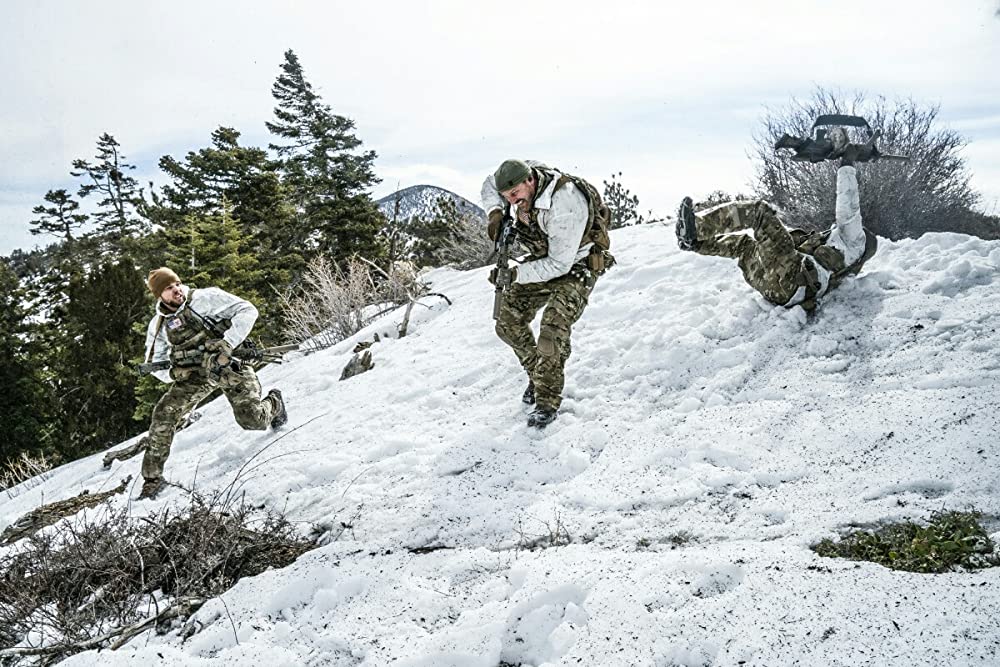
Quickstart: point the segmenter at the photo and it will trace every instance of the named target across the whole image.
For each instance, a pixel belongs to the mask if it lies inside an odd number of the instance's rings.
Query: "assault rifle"
[[[844,164],[873,161],[881,159],[904,161],[910,158],[906,156],[882,154],[874,142],[881,136],[881,130],[873,131],[865,119],[859,116],[840,114],[819,115],[810,130],[816,137],[794,137],[785,133],[775,144],[775,149],[790,149],[794,151],[792,161],[806,161],[817,163],[826,160],[842,159]],[[850,143],[845,126],[864,128],[867,140],[862,144]],[[832,126],[829,131],[824,128]]]
[[[298,344],[293,344],[263,348],[258,348],[253,342],[248,339],[235,349],[233,353],[233,370],[239,370],[243,362],[256,363],[281,363],[283,353],[300,349]],[[140,364],[136,367],[141,376],[157,371],[170,369],[172,365],[169,360],[158,361]]]
[[[510,250],[516,237],[516,231],[513,219],[510,214],[510,205],[504,208],[504,216],[501,228],[498,233],[495,242],[496,264],[495,293],[493,307],[493,320],[499,319],[502,305],[503,293],[511,286],[511,270],[509,266]]]

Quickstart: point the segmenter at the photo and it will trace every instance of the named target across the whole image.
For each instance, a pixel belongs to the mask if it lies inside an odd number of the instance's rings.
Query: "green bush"
[[[887,525],[874,531],[858,531],[844,537],[839,541],[825,539],[811,548],[823,557],[839,557],[854,560],[875,562],[892,569],[926,573],[939,573],[953,570],[957,568],[976,569],[1000,565],[1000,555],[979,521],[981,514],[975,511],[967,512],[950,511],[933,513],[927,525],[908,522]]]

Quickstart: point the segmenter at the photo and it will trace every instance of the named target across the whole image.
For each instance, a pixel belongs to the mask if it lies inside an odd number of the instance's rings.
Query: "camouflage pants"
[[[597,277],[584,267],[575,266],[569,274],[542,283],[514,284],[504,296],[500,314],[496,324],[496,334],[512,348],[535,386],[536,404],[540,408],[557,410],[561,403],[564,384],[564,366],[571,353],[571,327],[581,317]],[[540,308],[544,307],[537,344],[530,325]]]
[[[694,249],[700,254],[727,257],[737,259],[745,280],[769,301],[779,305],[786,305],[800,288],[808,284],[808,276],[803,269],[803,255],[797,249],[792,236],[768,206],[758,207],[758,202],[734,202],[712,210],[697,219],[698,239]],[[753,237],[736,232],[753,229]]]
[[[141,471],[144,478],[148,479],[162,476],[164,465],[169,455],[171,444],[177,427],[184,416],[215,389],[220,387],[230,404],[237,422],[244,430],[264,430],[268,427],[275,408],[271,400],[261,398],[261,386],[252,367],[248,363],[237,373],[227,369],[218,383],[199,373],[172,383],[153,409],[149,431],[147,448],[143,459]]]

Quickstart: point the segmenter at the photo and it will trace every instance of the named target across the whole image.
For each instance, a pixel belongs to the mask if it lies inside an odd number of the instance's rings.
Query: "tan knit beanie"
[[[162,267],[157,269],[150,271],[147,280],[147,284],[154,297],[159,299],[163,291],[172,284],[181,280],[174,271],[166,267]]]

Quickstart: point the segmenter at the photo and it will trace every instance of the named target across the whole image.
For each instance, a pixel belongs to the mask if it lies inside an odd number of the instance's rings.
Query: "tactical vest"
[[[186,367],[197,366],[202,363],[205,349],[204,344],[215,337],[195,318],[190,315],[195,289],[191,289],[186,300],[185,307],[170,315],[161,315],[157,328],[157,333],[161,327],[165,327],[167,339],[171,346],[170,360],[174,367]],[[223,320],[223,325],[227,330],[231,323]]]
[[[609,233],[611,216],[609,210],[594,187],[582,178],[557,172],[544,167],[534,167],[538,180],[536,198],[542,193],[556,177],[553,194],[568,183],[573,183],[586,199],[588,206],[588,222],[578,247],[593,243],[590,253],[586,259],[588,268],[597,273],[601,273],[612,264],[613,258],[608,251],[610,247],[610,238]],[[533,201],[528,213],[527,224],[518,224],[518,239],[528,252],[531,260],[540,259],[548,255],[548,234],[540,228],[538,221],[538,212]]]

